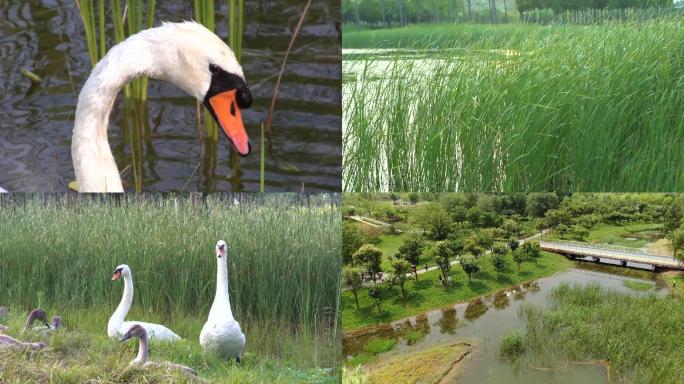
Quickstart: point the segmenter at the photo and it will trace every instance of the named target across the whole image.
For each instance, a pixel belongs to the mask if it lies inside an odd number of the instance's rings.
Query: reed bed
[[[441,34],[435,28],[435,42],[430,42],[432,35],[420,35],[408,30],[399,30],[405,40],[384,40],[385,31],[376,32],[375,46],[423,47],[419,50],[362,54],[359,60],[344,60],[343,102],[344,190],[354,192],[377,191],[524,191],[551,190],[598,191],[678,191],[684,189],[684,177],[680,166],[684,161],[684,91],[684,21],[676,17],[642,22],[610,23],[582,28],[574,26],[528,26],[481,27],[484,31],[474,36],[468,33],[477,27],[458,27],[460,32],[447,44],[449,33]],[[354,37],[345,37],[345,46],[352,46]],[[423,27],[414,30],[425,32]]]
[[[561,285],[552,292],[549,309],[540,309],[529,305],[521,310],[527,319],[525,346],[539,359],[534,366],[557,366],[559,359],[574,364],[599,362],[612,372],[613,382],[656,383],[680,383],[684,364],[684,328],[681,319],[684,314],[684,302],[674,298],[659,299],[652,296],[632,296],[609,291],[598,286],[576,287]]]
[[[181,197],[150,196],[143,200],[128,195],[120,201],[83,200],[70,204],[37,198],[21,203],[5,203],[0,211],[0,254],[3,261],[0,277],[4,289],[0,293],[0,302],[10,302],[27,308],[38,304],[68,308],[86,308],[92,306],[116,307],[121,295],[121,287],[108,280],[117,264],[128,264],[132,270],[137,289],[135,307],[162,314],[186,313],[207,313],[213,299],[216,269],[214,247],[217,240],[224,239],[229,243],[229,282],[232,302],[237,317],[304,325],[335,321],[337,314],[337,295],[340,266],[340,210],[328,201],[332,195],[311,196],[310,208],[297,200],[301,196],[273,194],[256,196],[242,195],[209,196],[204,206],[193,206]],[[233,198],[241,202],[235,205]]]

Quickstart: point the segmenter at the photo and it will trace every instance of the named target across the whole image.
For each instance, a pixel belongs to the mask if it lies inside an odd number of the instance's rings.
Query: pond
[[[663,297],[671,291],[659,281],[617,275],[605,271],[615,271],[614,267],[603,267],[591,264],[577,264],[578,267],[552,276],[527,283],[467,302],[458,304],[379,327],[375,331],[351,340],[344,340],[343,353],[349,359],[361,351],[366,343],[373,338],[393,338],[397,340],[396,348],[387,354],[407,353],[431,346],[460,341],[470,341],[475,345],[474,352],[469,359],[464,361],[457,383],[487,384],[504,383],[518,384],[529,383],[607,383],[605,368],[599,366],[569,365],[555,371],[540,370],[530,366],[516,367],[500,359],[498,354],[501,337],[510,331],[524,328],[525,320],[517,314],[523,303],[530,303],[538,307],[545,307],[550,291],[563,283],[582,285],[598,284],[607,289],[630,294],[652,294]],[[626,268],[625,273],[634,272]]]
[[[0,165],[0,186],[11,191],[66,191],[69,182],[75,179],[70,151],[70,146],[77,96],[91,68],[80,15],[73,0],[0,2]],[[239,158],[233,154],[228,140],[220,136],[214,155],[208,155],[206,142],[200,145],[198,137],[195,100],[170,83],[150,79],[148,110],[151,131],[144,141],[142,191],[258,191],[260,179],[260,124],[266,120],[278,72],[304,4],[296,0],[267,1],[246,1],[242,66],[254,98],[252,107],[243,111],[243,118],[254,149],[248,158]],[[313,3],[290,53],[279,90],[272,126],[272,148],[266,151],[265,191],[339,191],[341,187],[341,64],[340,33],[336,23],[339,19],[340,1],[324,0]],[[130,149],[122,133],[123,101],[119,95],[110,120],[109,141],[120,172],[132,163]],[[158,2],[154,23],[192,19],[192,1],[178,2]],[[227,37],[227,2],[221,2],[216,14],[217,34]],[[125,190],[133,190],[131,170],[122,174]],[[20,73],[24,68],[42,77],[37,84]]]

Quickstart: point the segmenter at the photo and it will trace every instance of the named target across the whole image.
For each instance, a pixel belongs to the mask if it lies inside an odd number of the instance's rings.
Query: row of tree
[[[526,20],[525,13],[535,10],[548,10],[557,15],[567,12],[587,10],[664,9],[672,8],[674,0],[344,0],[342,4],[342,15],[344,23],[379,26],[402,25],[424,23],[451,23],[472,21],[483,23],[506,23],[515,19],[517,15]]]
[[[344,0],[342,4],[342,15],[344,23],[359,24],[378,26],[401,25],[424,23],[447,23],[471,21],[496,23],[501,21],[506,22],[513,18],[511,11],[514,7],[515,0]]]
[[[381,264],[382,251],[372,245],[367,244],[358,249],[354,254],[355,265],[343,267],[343,284],[354,296],[356,306],[359,310],[358,292],[364,287],[364,275],[367,271],[369,276],[373,276],[373,282],[368,287],[368,296],[372,298],[379,313],[381,301],[385,291],[394,286],[399,286],[402,297],[406,299],[407,295],[406,282],[412,278],[419,282],[418,262],[421,252],[422,244],[416,239],[407,239],[392,259],[391,277],[385,281],[375,282],[375,275],[382,271]],[[455,259],[468,277],[468,282],[472,283],[472,278],[481,270],[482,256],[485,252],[477,254],[469,253],[456,253],[450,244],[445,241],[439,241],[434,244],[432,251],[435,260],[440,272],[439,279],[442,286],[446,288],[452,283],[452,263]],[[539,259],[542,254],[538,243],[526,242],[520,247],[517,240],[512,240],[507,244],[495,244],[492,248],[489,260],[498,277],[510,270],[508,254],[512,255],[512,260],[520,271],[521,265],[526,261],[535,261]],[[464,251],[463,247],[460,252]]]

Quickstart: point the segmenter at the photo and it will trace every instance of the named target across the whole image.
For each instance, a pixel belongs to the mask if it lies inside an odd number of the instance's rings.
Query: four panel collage
[[[0,384],[46,383],[507,384],[684,384],[684,123],[684,0],[186,0],[164,3],[151,0],[13,0],[0,2]]]

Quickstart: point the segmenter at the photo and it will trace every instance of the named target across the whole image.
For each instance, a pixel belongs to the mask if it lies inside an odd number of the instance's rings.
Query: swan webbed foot
[[[239,367],[240,366],[241,368],[242,364],[242,360],[241,357],[236,357],[236,361]]]

